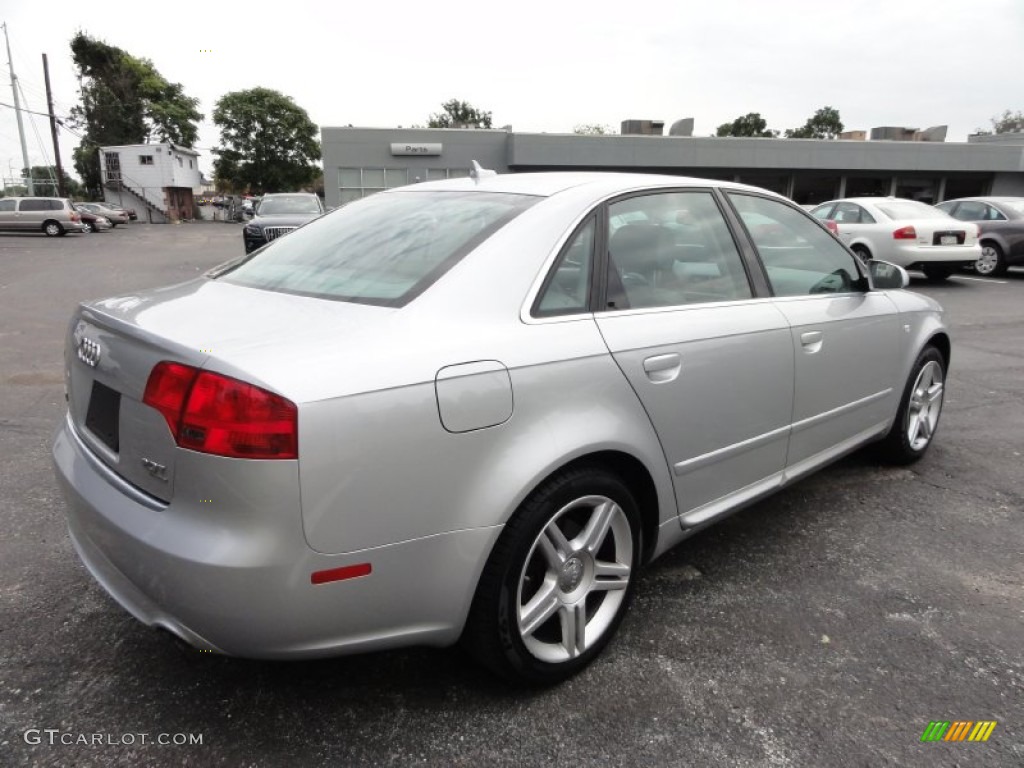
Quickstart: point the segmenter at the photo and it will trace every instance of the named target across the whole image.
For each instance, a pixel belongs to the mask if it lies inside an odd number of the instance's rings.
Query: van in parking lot
[[[0,231],[40,231],[49,236],[61,236],[69,232],[83,232],[81,217],[68,198],[28,197],[0,198]]]

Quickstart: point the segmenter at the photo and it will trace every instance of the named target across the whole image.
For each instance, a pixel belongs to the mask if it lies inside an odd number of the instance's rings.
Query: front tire
[[[1004,275],[1008,269],[1003,252],[1000,246],[993,242],[984,242],[982,245],[982,256],[974,263],[974,269],[976,273],[982,276],[992,276],[994,277]]]
[[[923,457],[931,443],[938,425],[944,398],[946,362],[940,351],[935,346],[927,346],[921,352],[911,370],[894,423],[889,433],[879,445],[880,457],[887,462],[899,465],[911,464]]]
[[[580,671],[597,656],[613,636],[630,602],[641,557],[640,515],[633,494],[618,477],[595,465],[560,471],[531,494],[507,523],[482,573],[462,641],[478,661],[506,679],[534,684],[554,684]]]

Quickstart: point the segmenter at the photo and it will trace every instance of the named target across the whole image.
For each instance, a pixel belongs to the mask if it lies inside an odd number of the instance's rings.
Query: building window
[[[373,194],[383,190],[407,185],[409,181],[409,173],[407,168],[338,168],[338,182],[340,193],[340,202],[344,204]]]
[[[193,167],[193,160],[190,159],[189,162],[189,168],[192,169]]]
[[[179,167],[183,167],[183,159],[179,156],[176,158],[178,163]]]
[[[154,165],[154,155],[139,155],[139,165]]]

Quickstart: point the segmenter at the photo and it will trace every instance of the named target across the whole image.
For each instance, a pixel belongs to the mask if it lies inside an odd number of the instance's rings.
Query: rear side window
[[[38,211],[49,210],[48,200],[38,199],[25,199],[20,202],[19,211]]]
[[[830,233],[802,213],[779,201],[749,195],[729,192],[729,196],[757,249],[774,293],[778,296],[796,296],[851,292],[859,289],[862,281],[854,259]]]
[[[612,204],[609,208],[607,303],[608,309],[630,309],[679,306],[689,304],[747,299],[752,293],[742,261],[724,218],[710,192],[695,191],[650,194],[630,197]]]
[[[14,211],[15,209],[16,201],[12,200],[0,200],[0,212],[7,211]]]
[[[478,192],[423,192],[378,194],[350,204],[299,229],[248,256],[230,262],[207,273],[208,277],[254,288],[382,306],[403,306],[424,291],[465,255],[541,198],[533,196]]]

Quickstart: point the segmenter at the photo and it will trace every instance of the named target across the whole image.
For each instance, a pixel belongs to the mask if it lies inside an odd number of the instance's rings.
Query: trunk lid
[[[142,402],[147,381],[155,365],[165,360],[217,371],[274,391],[297,402],[305,395],[300,384],[309,373],[297,370],[299,362],[338,340],[358,336],[358,329],[373,319],[392,314],[395,310],[320,300],[253,289],[203,279],[164,289],[82,304],[69,325],[64,356],[70,416],[81,438],[97,457],[124,479],[166,503],[173,498],[176,458],[180,450],[162,413]]]

